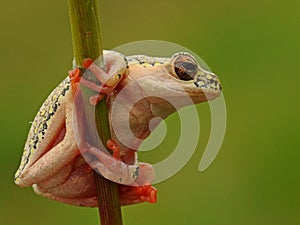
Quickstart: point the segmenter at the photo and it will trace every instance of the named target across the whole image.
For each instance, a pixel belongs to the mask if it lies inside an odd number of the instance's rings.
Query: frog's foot
[[[113,51],[104,51],[104,63],[106,70],[100,68],[92,59],[86,58],[82,63],[83,67],[91,72],[97,79],[101,84],[99,85],[85,79],[81,80],[82,84],[88,87],[97,92],[97,95],[92,96],[90,99],[91,104],[96,105],[103,97],[103,95],[107,95],[111,93],[122,79],[127,75],[128,71],[128,63],[124,55]]]
[[[96,160],[90,162],[89,165],[103,176],[108,179],[112,181],[120,184],[131,185],[143,185],[146,183],[150,183],[154,180],[155,174],[151,164],[141,163],[138,165],[129,165],[115,158],[109,154],[87,143],[80,147],[80,150],[84,153],[88,152],[89,153],[97,158]]]
[[[117,183],[129,185],[133,184],[137,178],[139,167],[135,165],[128,165],[121,161],[116,159],[108,153],[105,152],[87,143],[79,149],[84,152],[87,152],[97,158],[93,161],[88,164],[95,170],[98,171],[101,175],[110,180]]]
[[[73,93],[74,94],[78,86],[78,84],[81,78],[80,76],[81,74],[81,70],[79,68],[75,68],[75,69],[70,70],[68,73],[72,87]]]
[[[156,203],[157,199],[157,189],[150,185],[151,184],[145,184],[147,185],[139,186],[128,186],[120,185],[119,189],[120,195],[120,200],[122,205],[126,205],[133,204],[137,203],[142,202]]]
[[[74,92],[74,94],[79,82],[83,85],[97,92],[98,93],[90,98],[90,103],[95,105],[102,100],[103,96],[111,93],[122,79],[127,75],[128,71],[128,64],[127,60],[124,55],[117,52],[111,51],[104,51],[104,64],[107,70],[100,68],[93,60],[88,58],[82,61],[83,69],[77,68],[69,71],[69,76]],[[93,74],[100,83],[101,84],[97,84],[89,80],[85,79],[84,74],[81,76],[84,69],[89,71]]]

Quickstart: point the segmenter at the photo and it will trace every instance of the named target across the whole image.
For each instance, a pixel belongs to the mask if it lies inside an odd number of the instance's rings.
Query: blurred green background
[[[159,199],[157,205],[143,204],[123,208],[124,225],[168,224],[177,225],[187,224],[194,225],[300,225],[300,177],[299,124],[300,120],[299,91],[300,78],[299,73],[299,1],[294,0],[280,1],[265,0],[239,1],[195,1],[189,0],[115,1],[101,0],[102,41],[105,49],[110,49],[124,43],[147,39],[158,39],[177,43],[190,49],[203,58],[222,80],[228,113],[228,121],[225,139],[220,153],[209,169],[202,173],[198,172],[197,168],[209,134],[209,113],[207,103],[197,107],[201,116],[202,135],[196,152],[188,163],[177,175],[166,181],[156,185],[159,191]],[[66,1],[34,0],[30,1],[2,1],[0,19],[1,32],[0,39],[0,57],[1,73],[0,82],[1,112],[0,121],[1,127],[0,188],[0,225],[24,225],[49,224],[63,225],[98,224],[97,209],[83,208],[66,205],[35,195],[30,188],[21,189],[13,183],[13,175],[19,164],[20,157],[30,124],[39,107],[51,90],[64,78],[72,60],[72,48],[68,14]],[[166,157],[168,147],[177,140],[170,138],[155,151],[141,155],[144,161],[155,161],[154,154],[158,157]],[[180,128],[179,122],[174,115],[167,122],[173,131]]]

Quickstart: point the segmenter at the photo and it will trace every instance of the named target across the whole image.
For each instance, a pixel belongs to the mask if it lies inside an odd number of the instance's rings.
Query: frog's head
[[[172,79],[172,84],[176,83],[179,86],[192,98],[195,103],[198,103],[213,99],[217,97],[221,94],[222,88],[220,81],[217,76],[213,73],[205,70],[201,67],[195,58],[190,54],[186,52],[181,52],[173,55],[169,64],[170,68],[170,74],[176,79]]]
[[[149,122],[155,117],[165,118],[182,107],[196,103],[204,102],[216,98],[221,94],[222,88],[218,77],[214,74],[203,69],[192,55],[184,52],[174,54],[171,58],[155,58],[144,56],[135,56],[131,58],[135,63],[129,64],[129,74],[118,86],[117,91],[113,93],[110,98],[110,104],[114,104],[114,113],[110,112],[111,116],[115,124],[118,124],[118,128],[114,130],[119,132],[114,134],[118,140],[134,147],[130,149],[137,149],[141,142],[150,134],[150,130],[154,129],[158,124],[160,119],[151,124],[151,129],[149,129]],[[133,135],[130,136],[128,130],[132,131]],[[128,129],[126,124],[130,124],[130,129]],[[121,143],[122,149],[126,148]]]

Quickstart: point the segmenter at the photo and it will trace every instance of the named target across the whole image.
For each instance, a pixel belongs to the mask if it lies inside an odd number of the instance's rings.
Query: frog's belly
[[[93,171],[89,165],[85,161],[81,156],[77,156],[74,160],[59,172],[50,178],[38,184],[34,185],[34,189],[36,193],[54,200],[60,201],[69,204],[81,206],[87,206],[92,207],[97,206],[96,192],[93,175]]]

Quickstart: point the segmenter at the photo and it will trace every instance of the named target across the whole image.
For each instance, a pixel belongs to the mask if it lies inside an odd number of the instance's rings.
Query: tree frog
[[[114,153],[114,157],[84,141],[82,131],[74,130],[73,124],[80,124],[80,105],[72,104],[75,100],[79,81],[94,90],[101,92],[90,98],[90,104],[95,104],[105,95],[109,111],[110,125],[112,121],[112,107],[119,94],[129,85],[142,78],[144,82],[133,89],[128,89],[126,95],[129,100],[137,95],[146,96],[130,109],[127,101],[120,103],[124,110],[128,110],[130,127],[134,136],[142,140],[149,136],[150,130],[148,125],[150,120],[157,116],[165,118],[176,110],[160,96],[172,97],[180,101],[182,91],[191,98],[194,104],[203,102],[216,98],[221,94],[222,88],[220,81],[216,75],[201,68],[194,57],[186,52],[179,52],[168,58],[151,57],[143,55],[126,56],[114,51],[104,51],[104,62],[106,66],[106,70],[96,66],[91,60],[85,60],[84,67],[91,72],[98,80],[97,84],[79,76],[82,69],[75,69],[69,72],[69,76],[60,83],[52,92],[43,104],[32,123],[24,149],[20,165],[15,176],[15,183],[21,187],[32,186],[36,193],[54,200],[73,205],[93,207],[97,206],[96,192],[93,175],[93,169],[97,170],[105,177],[119,184],[120,201],[122,205],[127,205],[142,202],[156,202],[156,189],[150,185],[155,176],[152,166],[147,163],[138,162],[136,150],[141,143],[132,143],[136,140],[128,140],[134,147],[128,147],[121,142],[113,129],[111,129],[112,136],[107,145]],[[84,149],[85,154],[90,154],[99,159],[88,164],[84,159],[79,149]],[[121,115],[113,118],[117,124],[122,124],[124,120]],[[159,93],[159,98],[155,97],[155,93]],[[75,136],[81,140],[75,142]],[[73,117],[74,111],[78,116]]]

